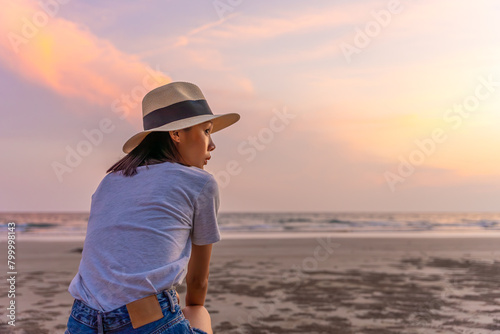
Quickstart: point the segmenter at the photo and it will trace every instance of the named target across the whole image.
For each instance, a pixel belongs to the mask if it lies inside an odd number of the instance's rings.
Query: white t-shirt
[[[68,291],[75,298],[98,310],[109,311],[135,300],[180,285],[187,274],[187,267],[191,253],[191,242],[198,246],[218,242],[221,238],[217,220],[219,205],[219,194],[217,182],[211,173],[197,167],[188,167],[178,163],[165,162],[159,164],[137,167],[138,174],[131,177],[123,176],[121,172],[110,173],[105,176],[92,196],[90,215],[79,270],[70,284]]]

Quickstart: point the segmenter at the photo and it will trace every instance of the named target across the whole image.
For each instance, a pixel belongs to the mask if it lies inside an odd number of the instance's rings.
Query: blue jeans
[[[175,334],[180,333],[203,334],[208,334],[204,331],[190,326],[189,322],[184,316],[176,297],[176,291],[174,288],[169,290],[165,290],[157,294],[164,317],[158,320],[135,329],[133,329],[127,309],[125,305],[107,312],[98,311],[90,307],[78,299],[74,300],[70,316],[67,323],[67,328],[64,334],[88,334],[92,333],[105,334],[125,334],[129,333],[140,334],[160,334],[164,333]]]

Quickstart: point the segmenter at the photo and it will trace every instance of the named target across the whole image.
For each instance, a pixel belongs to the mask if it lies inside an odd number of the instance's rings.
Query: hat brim
[[[122,149],[124,153],[129,153],[142,142],[143,139],[150,133],[156,131],[170,131],[183,129],[189,127],[209,121],[213,121],[213,125],[211,133],[214,133],[227,127],[235,123],[240,119],[240,115],[236,113],[226,113],[228,114],[214,115],[203,115],[191,117],[172,122],[162,126],[138,133],[133,136],[125,142]]]

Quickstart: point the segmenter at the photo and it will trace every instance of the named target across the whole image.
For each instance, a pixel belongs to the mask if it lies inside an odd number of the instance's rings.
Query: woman
[[[217,216],[219,205],[218,187],[214,177],[204,169],[215,147],[210,135],[238,121],[240,116],[235,113],[216,115],[212,113],[200,89],[194,83],[174,82],[152,90],[144,98],[142,104],[144,130],[130,138],[123,146],[123,152],[128,154],[112,166],[93,194],[86,236],[78,272],[67,290],[75,298],[65,333],[212,333],[210,316],[204,305],[207,289],[212,244],[220,240]],[[176,287],[186,279],[186,307],[181,309]]]

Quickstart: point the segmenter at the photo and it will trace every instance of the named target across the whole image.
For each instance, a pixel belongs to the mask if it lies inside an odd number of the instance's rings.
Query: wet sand
[[[500,333],[500,239],[477,237],[444,238],[408,237],[395,238],[333,237],[324,236],[313,238],[223,240],[213,246],[208,295],[205,305],[211,314],[214,333],[359,333],[388,334],[411,333]],[[0,333],[63,333],[73,300],[66,288],[77,271],[81,255],[82,241],[68,241],[46,242],[20,240],[17,245],[16,328],[6,325],[7,285],[5,279],[1,283]],[[180,285],[178,290],[184,307],[185,285]],[[6,260],[6,244],[2,241],[0,255]]]

